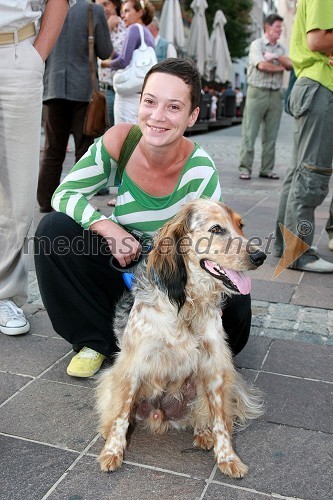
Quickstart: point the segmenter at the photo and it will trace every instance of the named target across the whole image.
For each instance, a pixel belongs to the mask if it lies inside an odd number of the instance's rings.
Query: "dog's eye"
[[[226,233],[226,230],[219,225],[217,224],[213,226],[209,229],[209,232],[216,234],[218,234],[222,235]]]

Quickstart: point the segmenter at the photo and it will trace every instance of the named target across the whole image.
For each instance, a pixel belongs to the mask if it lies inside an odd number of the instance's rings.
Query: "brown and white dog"
[[[103,471],[113,471],[121,466],[126,445],[126,436],[129,424],[136,419],[143,420],[153,433],[162,433],[171,427],[179,429],[191,426],[194,430],[194,445],[206,449],[214,448],[219,470],[231,477],[240,478],[249,470],[235,453],[232,446],[232,431],[235,426],[244,427],[248,419],[255,419],[264,412],[259,389],[249,387],[234,367],[221,319],[221,305],[228,295],[250,293],[250,279],[241,272],[255,269],[264,262],[266,255],[248,241],[243,234],[241,218],[224,204],[210,200],[199,199],[186,204],[178,214],[159,231],[147,261],[138,272],[130,298],[119,304],[115,322],[115,329],[121,350],[113,366],[102,373],[97,390],[97,408],[100,418],[100,430],[106,442],[98,458]]]

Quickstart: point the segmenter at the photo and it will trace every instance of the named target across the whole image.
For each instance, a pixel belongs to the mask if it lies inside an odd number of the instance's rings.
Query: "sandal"
[[[261,178],[265,178],[274,180],[278,180],[280,178],[278,174],[274,173],[270,173],[272,174],[259,174],[260,179]]]
[[[242,172],[239,176],[240,179],[245,180],[249,180],[251,179],[251,175],[248,173],[243,172],[243,174]]]

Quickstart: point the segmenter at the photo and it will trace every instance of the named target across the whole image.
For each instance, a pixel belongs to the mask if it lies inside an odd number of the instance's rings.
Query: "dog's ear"
[[[166,292],[170,301],[178,306],[179,311],[184,304],[186,299],[185,289],[187,281],[187,276],[186,255],[188,247],[188,239],[186,235],[188,232],[188,214],[182,211],[160,229],[154,243],[154,247],[148,257],[147,269],[149,277],[158,287]]]

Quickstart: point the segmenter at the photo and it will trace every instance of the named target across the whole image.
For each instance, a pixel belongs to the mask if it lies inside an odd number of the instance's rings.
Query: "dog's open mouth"
[[[212,261],[204,259],[200,260],[200,265],[204,270],[217,279],[222,280],[225,286],[230,289],[238,292],[244,295],[249,294],[251,290],[251,279],[247,276],[240,272],[223,267]]]

